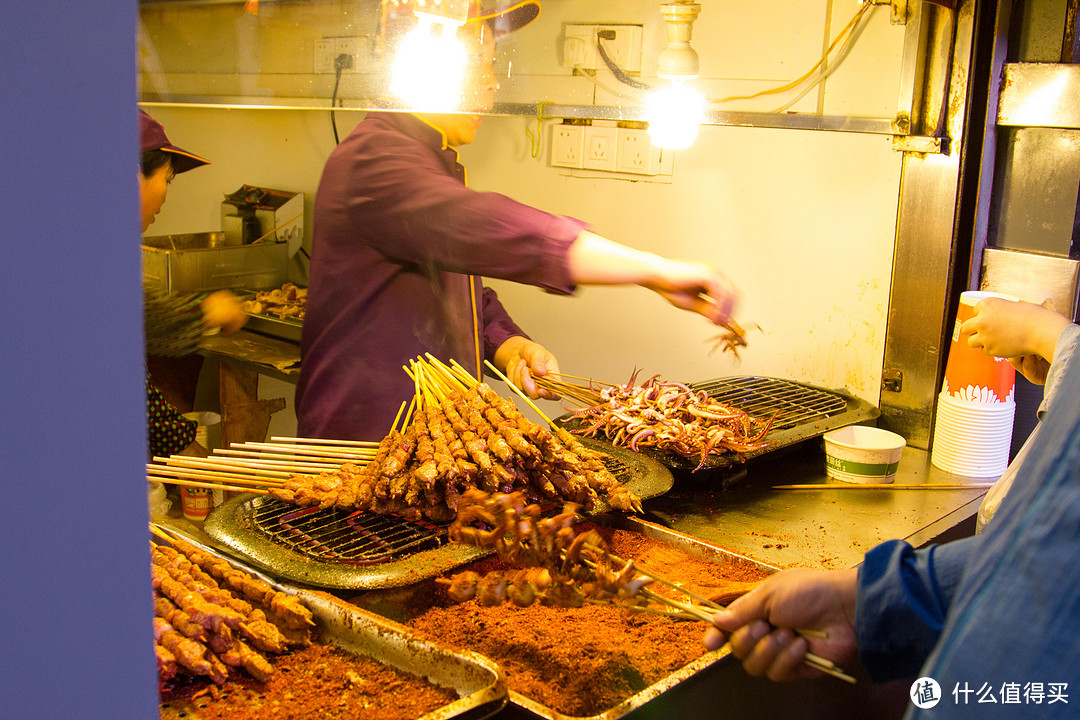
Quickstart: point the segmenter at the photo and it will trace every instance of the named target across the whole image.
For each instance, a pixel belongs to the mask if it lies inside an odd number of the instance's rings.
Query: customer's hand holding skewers
[[[838,665],[852,667],[857,664],[857,651],[854,627],[857,568],[833,571],[794,569],[775,574],[713,616],[713,626],[705,633],[704,644],[712,651],[729,641],[734,655],[741,659],[746,672],[753,676],[765,676],[777,682],[822,676],[821,672],[806,662],[809,653],[832,661]]]

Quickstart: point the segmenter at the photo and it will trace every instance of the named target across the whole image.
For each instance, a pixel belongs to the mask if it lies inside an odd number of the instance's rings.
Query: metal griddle
[[[270,497],[247,494],[231,499],[213,510],[204,522],[204,531],[240,558],[276,576],[312,586],[342,589],[366,589],[398,587],[436,576],[488,553],[487,551],[447,540],[447,527],[425,522],[416,522],[392,515],[380,515],[361,511],[349,512],[335,508],[302,508]],[[668,492],[674,483],[672,472],[657,460],[605,443],[584,439],[584,445],[605,454],[604,465],[639,498],[646,499]],[[602,503],[594,512],[610,510]]]
[[[689,387],[696,391],[705,391],[716,401],[735,407],[756,418],[767,418],[775,416],[771,428],[764,438],[768,445],[761,449],[740,453],[733,452],[709,456],[699,472],[727,477],[740,470],[748,460],[818,437],[836,428],[873,421],[880,413],[874,405],[842,391],[829,390],[789,380],[757,376],[733,376],[691,383]],[[641,454],[652,457],[673,470],[694,471],[700,466],[700,457],[687,458],[679,454],[642,447]],[[581,427],[581,421],[566,414],[555,420],[569,429]]]

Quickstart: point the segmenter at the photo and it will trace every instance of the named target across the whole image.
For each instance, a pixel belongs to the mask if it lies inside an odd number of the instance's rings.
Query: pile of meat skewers
[[[451,539],[494,551],[507,566],[518,568],[510,571],[493,571],[482,576],[470,570],[436,581],[447,586],[447,595],[456,602],[464,602],[475,597],[480,605],[493,606],[508,601],[524,608],[536,601],[562,607],[580,607],[587,601],[617,601],[628,606],[643,606],[649,601],[639,593],[654,578],[638,573],[632,561],[619,562],[609,553],[605,542],[596,529],[577,534],[573,526],[578,517],[576,505],[567,503],[560,514],[544,518],[537,504],[528,504],[521,492],[491,495],[473,489],[462,497],[457,518],[449,530]]]
[[[537,379],[541,385],[567,399],[580,403],[583,407],[571,413],[570,418],[581,423],[572,433],[586,437],[604,436],[614,444],[636,452],[650,448],[700,460],[695,471],[705,466],[710,456],[758,450],[769,445],[764,439],[772,424],[772,418],[756,418],[737,408],[720,403],[703,391],[696,392],[683,383],[662,380],[656,375],[635,386],[636,371],[627,384],[598,387],[592,383],[585,386],[544,378]]]
[[[275,670],[266,655],[276,655],[310,642],[310,630],[314,625],[311,612],[296,599],[179,539],[173,538],[170,545],[151,543],[155,613],[154,624],[155,650],[160,681],[172,680],[178,673],[206,677],[218,685],[225,683],[232,667],[260,681],[265,681]]]
[[[425,518],[442,524],[454,520],[463,494],[475,487],[489,493],[519,491],[532,502],[570,501],[591,512],[602,503],[625,512],[641,512],[640,500],[604,466],[601,455],[585,447],[580,440],[562,428],[548,428],[531,421],[510,401],[499,396],[490,386],[444,366],[414,363],[411,371],[417,384],[416,403],[404,430],[390,430],[367,465],[347,463],[318,475],[292,475],[282,486],[270,488],[270,495],[293,504],[397,514],[411,519]]]

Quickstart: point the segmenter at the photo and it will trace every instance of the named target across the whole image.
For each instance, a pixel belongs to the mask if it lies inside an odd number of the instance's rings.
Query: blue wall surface
[[[157,718],[156,675],[152,650],[144,427],[145,399],[141,328],[135,51],[138,8],[135,0],[7,0],[0,25],[0,285],[5,296],[0,373],[0,482],[3,513],[0,527],[0,717],[18,719]]]

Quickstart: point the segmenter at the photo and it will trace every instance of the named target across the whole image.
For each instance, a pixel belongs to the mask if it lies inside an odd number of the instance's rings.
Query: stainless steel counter
[[[816,438],[775,457],[765,456],[746,465],[744,477],[728,491],[720,492],[718,478],[700,473],[677,473],[671,492],[645,502],[648,519],[737,553],[779,568],[802,567],[837,569],[855,566],[870,547],[889,539],[904,539],[919,547],[937,539],[973,532],[975,515],[986,489],[930,490],[858,489],[842,490],[773,490],[772,485],[835,482],[826,478],[822,442]],[[905,447],[895,482],[899,484],[984,482],[988,479],[967,478],[946,473],[931,466],[928,452]]]

